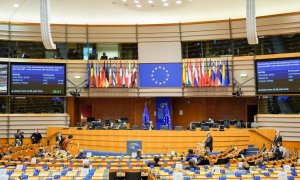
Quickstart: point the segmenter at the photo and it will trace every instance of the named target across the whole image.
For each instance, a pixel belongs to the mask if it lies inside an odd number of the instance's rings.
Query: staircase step
[[[248,148],[247,152],[248,151],[259,151],[259,149],[257,148]]]
[[[248,144],[248,148],[251,148],[255,146],[252,144]]]

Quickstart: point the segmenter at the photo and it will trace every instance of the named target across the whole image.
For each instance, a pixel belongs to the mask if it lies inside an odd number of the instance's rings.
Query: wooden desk
[[[64,137],[71,133],[74,137],[71,141],[73,147],[77,146],[81,149],[93,150],[107,152],[126,152],[126,144],[128,140],[142,140],[142,148],[144,153],[164,153],[173,151],[180,152],[186,152],[190,148],[195,148],[198,142],[203,142],[206,138],[206,132],[200,131],[164,131],[154,130],[150,131],[144,130],[78,130],[75,128],[65,128],[60,130]],[[235,130],[215,131],[210,131],[214,139],[214,144],[213,151],[220,151],[225,149],[232,145],[241,148],[246,148],[250,144],[257,140],[250,137],[253,134],[251,129],[233,129]],[[57,129],[50,126],[47,130],[49,135],[55,133]],[[262,134],[273,134],[275,130],[262,130]],[[262,138],[258,145],[268,142],[270,140]],[[52,135],[51,143],[54,143],[54,138]],[[256,135],[256,137],[260,135]]]

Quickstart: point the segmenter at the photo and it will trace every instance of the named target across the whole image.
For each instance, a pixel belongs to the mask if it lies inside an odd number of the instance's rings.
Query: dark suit
[[[213,140],[212,136],[211,136],[207,137],[207,138],[205,142],[205,148],[208,147],[209,147],[209,148],[212,153],[213,147]]]
[[[23,139],[24,137],[22,133],[18,133],[16,134],[15,135],[15,139],[19,139],[23,145]]]
[[[279,136],[275,136],[274,141],[274,142],[277,146],[277,143],[282,143],[282,138],[279,134]]]
[[[59,142],[58,145],[61,145],[63,139],[62,136],[56,136],[56,142]]]
[[[42,137],[40,133],[34,133],[31,135],[32,143],[33,144],[37,144],[41,142],[39,141],[43,138]]]
[[[146,165],[149,167],[151,167],[152,164],[154,167],[160,167],[161,165],[155,162],[150,162]]]
[[[194,169],[194,171],[199,170],[200,170],[200,168],[196,166],[190,166],[186,167],[186,170],[189,170]]]

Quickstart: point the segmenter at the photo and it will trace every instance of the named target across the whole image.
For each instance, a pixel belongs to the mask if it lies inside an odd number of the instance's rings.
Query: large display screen
[[[66,95],[66,69],[65,64],[52,64],[54,63],[49,64],[29,63],[11,63],[10,70],[10,91],[12,95],[43,95]]]
[[[2,63],[1,61],[0,66],[0,94],[7,94],[8,89],[7,91],[8,82],[7,84],[8,76],[8,64],[6,63]]]
[[[259,94],[300,94],[300,58],[298,59],[285,59],[263,60],[259,60],[255,61],[256,75],[256,93]]]

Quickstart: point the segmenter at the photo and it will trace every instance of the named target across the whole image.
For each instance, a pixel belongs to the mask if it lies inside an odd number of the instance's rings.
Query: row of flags
[[[230,82],[228,62],[228,59],[221,61],[212,61],[202,60],[198,59],[200,60],[188,60],[184,62],[183,61],[182,70],[182,78],[183,87],[202,87],[225,86],[225,87],[229,86]]]
[[[130,62],[122,63],[123,62],[117,63],[109,63],[105,61],[95,62],[88,61],[88,71],[86,85],[88,87],[104,88],[113,87],[126,87],[128,88],[133,87],[137,87],[137,80],[138,76],[137,65],[136,63],[131,64]]]

